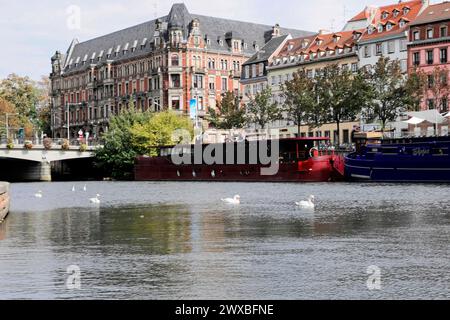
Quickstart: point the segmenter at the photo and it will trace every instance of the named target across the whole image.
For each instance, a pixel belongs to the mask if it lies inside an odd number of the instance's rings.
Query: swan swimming
[[[239,205],[240,203],[240,197],[239,195],[235,195],[234,198],[231,198],[221,199],[223,203],[224,202],[228,204]]]
[[[91,198],[90,201],[91,203],[96,204],[100,204],[100,198],[99,200],[100,195],[98,193],[95,198]]]
[[[307,201],[304,201],[296,202],[296,205],[302,208],[307,209],[314,209],[315,207],[314,200],[315,202],[315,198],[312,194]]]
[[[35,195],[36,198],[42,198],[43,196],[42,191],[38,191]]]

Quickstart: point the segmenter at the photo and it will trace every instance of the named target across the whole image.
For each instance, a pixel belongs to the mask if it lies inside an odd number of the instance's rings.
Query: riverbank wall
[[[4,182],[0,182],[0,224],[5,219],[9,212],[10,197],[9,190],[9,183]]]

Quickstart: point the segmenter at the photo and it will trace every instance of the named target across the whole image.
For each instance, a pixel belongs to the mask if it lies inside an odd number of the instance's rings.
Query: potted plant
[[[25,141],[24,146],[25,149],[30,150],[33,148],[33,145],[31,141]]]
[[[52,147],[53,142],[52,139],[48,138],[45,138],[43,141],[44,148],[47,150],[50,150]]]
[[[86,152],[87,150],[87,145],[84,143],[82,143],[79,148],[79,151],[82,152]]]
[[[8,149],[10,150],[14,148],[14,144],[12,139],[10,137],[7,142],[7,146],[6,144],[7,149]]]
[[[64,139],[61,146],[62,150],[66,151],[70,149],[70,144],[68,140],[66,139]]]

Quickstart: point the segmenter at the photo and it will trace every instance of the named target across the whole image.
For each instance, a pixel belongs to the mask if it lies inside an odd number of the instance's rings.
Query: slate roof
[[[428,6],[417,18],[413,23],[411,23],[412,26],[416,25],[427,24],[427,23],[443,21],[450,20],[450,2],[445,1],[445,2]]]
[[[184,30],[184,38],[188,33],[192,19],[198,19],[200,23],[200,29],[204,38],[210,39],[209,51],[217,51],[230,52],[230,48],[226,41],[227,34],[242,38],[247,47],[243,49],[244,54],[250,56],[256,53],[255,44],[261,48],[272,38],[272,26],[258,24],[193,14],[190,14],[185,5],[181,4],[174,4],[169,15],[159,18],[162,24],[162,32],[161,36],[164,40],[168,40],[168,30],[169,26],[181,28]],[[95,57],[92,63],[97,64],[107,61],[107,54],[111,53],[110,60],[119,61],[127,59],[133,59],[138,57],[147,55],[152,52],[152,48],[149,44],[153,42],[153,37],[156,30],[156,20],[152,20],[147,22],[84,42],[76,43],[73,48],[72,53],[68,52],[65,66],[71,65],[70,69],[66,68],[64,72],[74,72],[83,70],[88,68],[91,63],[91,59],[95,52]],[[305,31],[292,29],[280,28],[281,34],[285,35],[290,34],[294,37],[308,36],[315,33]],[[224,46],[220,45],[219,40],[223,40]],[[128,49],[126,53],[122,52],[126,46]],[[134,52],[131,49],[136,45]],[[78,59],[77,67],[74,65]],[[114,54],[118,51],[117,56]]]
[[[250,59],[246,61],[243,65],[247,65],[261,62],[266,61],[271,57],[274,52],[278,49],[283,42],[290,35],[284,35],[282,36],[276,37],[269,41],[264,47],[260,49],[260,51],[253,55]]]

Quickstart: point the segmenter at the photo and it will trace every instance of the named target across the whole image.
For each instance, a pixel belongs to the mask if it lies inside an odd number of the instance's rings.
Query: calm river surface
[[[89,182],[85,193],[82,189],[85,183],[74,183],[78,191],[72,192],[72,183],[12,184],[12,211],[5,223],[0,226],[0,299],[380,299],[450,299],[450,185],[309,184],[147,183]],[[81,289],[67,289],[67,267],[77,265],[81,272]],[[369,291],[367,285],[369,266],[377,266],[381,271],[381,290]],[[314,213],[297,210],[294,202],[305,199],[311,194],[316,195],[317,208]],[[237,208],[222,204],[220,198],[241,194],[242,204]],[[88,201],[98,193],[102,194],[100,206],[92,205]],[[33,196],[41,189],[44,198],[38,199]]]

